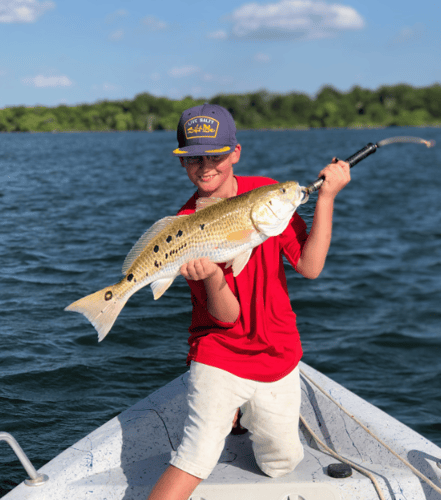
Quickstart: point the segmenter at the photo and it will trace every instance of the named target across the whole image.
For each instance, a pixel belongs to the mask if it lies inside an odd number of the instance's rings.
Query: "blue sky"
[[[242,93],[263,89],[279,93],[298,91],[313,95],[324,85],[330,85],[345,92],[356,84],[373,90],[383,84],[407,83],[416,86],[427,86],[441,81],[441,3],[437,0],[345,0],[321,1],[309,0],[235,1],[163,0],[154,2],[137,0],[0,0],[0,107],[91,103],[101,100],[131,99],[142,91],[179,100],[186,95],[209,98],[219,93]]]

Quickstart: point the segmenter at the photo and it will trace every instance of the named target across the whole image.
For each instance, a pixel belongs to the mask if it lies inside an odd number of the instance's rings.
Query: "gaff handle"
[[[377,144],[369,143],[364,147],[353,155],[349,157],[349,158],[345,160],[349,164],[351,168],[365,158],[370,155],[376,152],[378,146]],[[305,188],[308,195],[318,190],[321,186],[325,180],[324,176],[322,176]]]
[[[365,158],[370,155],[376,152],[378,146],[377,144],[369,143],[363,148],[347,159],[345,161],[349,164],[351,168]]]

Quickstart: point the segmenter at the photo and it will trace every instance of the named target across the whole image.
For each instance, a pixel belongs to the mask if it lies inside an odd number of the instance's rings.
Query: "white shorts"
[[[226,438],[231,431],[233,419],[237,409],[241,407],[243,414],[241,424],[249,430],[255,457],[258,465],[263,472],[272,477],[280,477],[293,470],[303,458],[303,449],[299,437],[299,418],[301,394],[298,367],[281,380],[269,383],[243,379],[223,370],[196,362],[192,362],[188,382],[188,414],[185,424],[182,442],[170,462],[174,466],[198,478],[206,479],[215,467],[223,450]]]

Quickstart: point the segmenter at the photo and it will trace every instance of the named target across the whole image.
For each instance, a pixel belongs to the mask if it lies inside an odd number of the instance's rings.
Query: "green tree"
[[[441,122],[441,86],[439,83],[425,89],[424,94],[423,100],[424,104],[424,109],[426,109],[430,115],[432,119],[436,122]]]
[[[130,112],[119,112],[115,117],[115,126],[116,130],[121,131],[133,130],[133,118]]]
[[[437,84],[426,88],[415,88],[405,83],[393,86],[382,86],[376,90],[370,90],[355,86],[349,92],[343,93],[329,85],[322,88],[314,98],[302,93],[274,94],[264,90],[243,94],[219,94],[208,101],[228,109],[235,119],[237,128],[328,127],[387,126],[393,125],[414,126],[433,124],[441,124],[441,86]],[[94,104],[83,104],[76,106],[61,105],[53,108],[16,106],[0,110],[0,131],[7,132],[13,131],[124,130],[174,130],[183,110],[204,103],[206,99],[194,99],[190,95],[180,100],[171,100],[164,97],[156,97],[148,93],[140,93],[133,100],[101,101]]]
[[[6,109],[0,109],[0,132],[9,132],[16,131],[16,125],[15,123],[13,111],[9,108],[4,108]]]

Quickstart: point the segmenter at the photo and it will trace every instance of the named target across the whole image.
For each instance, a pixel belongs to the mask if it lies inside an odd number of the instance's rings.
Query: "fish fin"
[[[155,281],[153,281],[150,285],[153,292],[154,300],[156,300],[160,298],[171,285],[176,277],[171,277],[173,278],[167,278],[159,279]]]
[[[225,238],[229,241],[234,241],[232,242],[242,241],[245,243],[250,241],[251,237],[251,236],[255,231],[255,229],[246,229],[244,230],[240,230],[229,233]]]
[[[132,248],[126,257],[123,264],[122,271],[123,274],[126,275],[136,259],[137,259],[144,249],[147,244],[158,234],[166,227],[172,223],[179,218],[188,217],[188,215],[180,215],[178,216],[169,216],[159,220],[148,229],[139,239]]]
[[[122,309],[129,298],[116,298],[114,292],[114,286],[110,286],[76,301],[65,308],[65,311],[74,311],[83,314],[92,324],[98,332],[98,341],[101,342],[109,332]],[[112,297],[109,301],[104,298],[112,293]]]
[[[208,197],[201,197],[196,200],[196,212],[220,202],[224,200],[226,198],[218,198],[212,197],[214,198]]]
[[[232,260],[230,265],[232,265],[233,272],[233,276],[235,277],[240,274],[240,273],[244,268],[250,259],[253,248],[250,249],[242,253]]]

